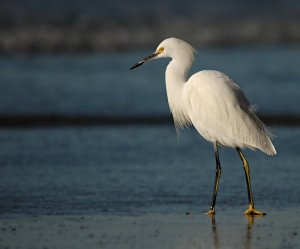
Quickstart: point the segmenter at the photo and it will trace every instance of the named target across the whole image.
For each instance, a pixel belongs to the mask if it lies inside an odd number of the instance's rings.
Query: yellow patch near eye
[[[160,47],[156,52],[160,54],[161,53],[165,50],[164,49],[163,47]]]

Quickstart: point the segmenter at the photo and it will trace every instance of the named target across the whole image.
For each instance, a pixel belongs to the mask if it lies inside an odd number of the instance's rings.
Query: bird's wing
[[[269,150],[275,150],[268,136],[267,130],[265,126],[255,114],[244,94],[239,86],[227,76],[221,72],[208,70],[209,71],[202,71],[192,76],[187,83],[184,95],[187,110],[191,120],[196,128],[203,137],[212,142],[218,142],[226,146],[235,147],[241,147],[258,148],[264,151]]]

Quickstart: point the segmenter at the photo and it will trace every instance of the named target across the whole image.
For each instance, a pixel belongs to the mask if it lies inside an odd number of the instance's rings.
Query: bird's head
[[[193,47],[184,41],[176,38],[168,38],[161,42],[157,48],[154,53],[153,53],[141,60],[137,63],[133,65],[130,69],[131,70],[138,67],[151,60],[160,58],[169,57],[173,58],[179,57],[183,58],[188,54],[193,60],[195,51]]]

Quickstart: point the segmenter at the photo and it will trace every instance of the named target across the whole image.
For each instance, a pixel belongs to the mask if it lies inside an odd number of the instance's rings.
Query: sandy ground
[[[251,219],[247,219],[242,215],[240,210],[234,213],[228,210],[220,210],[214,220],[203,214],[147,214],[135,216],[119,215],[66,216],[12,217],[0,219],[0,248],[107,248],[111,249],[130,248],[175,248],[185,248],[194,249],[205,248],[298,248],[300,244],[299,235],[299,209],[292,208],[281,210],[271,211],[267,216]]]

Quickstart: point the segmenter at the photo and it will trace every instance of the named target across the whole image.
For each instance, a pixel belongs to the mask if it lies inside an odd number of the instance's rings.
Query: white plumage
[[[168,38],[159,44],[156,51],[151,55],[138,62],[131,69],[135,68],[150,60],[165,57],[172,58],[167,67],[165,76],[168,101],[175,125],[177,129],[183,128],[192,124],[204,138],[214,144],[216,160],[217,172],[212,203],[209,213],[214,214],[214,209],[221,171],[221,167],[218,152],[218,144],[229,147],[236,148],[242,160],[246,176],[249,201],[249,208],[244,214],[251,215],[264,214],[254,208],[250,180],[249,166],[247,161],[240,148],[258,149],[269,155],[275,155],[276,151],[270,139],[271,134],[261,120],[256,116],[254,108],[250,105],[239,85],[222,72],[211,70],[202,70],[188,78],[189,71],[194,61],[195,50],[189,44],[182,40],[175,38]]]
[[[170,38],[163,41],[157,48],[164,47],[164,52],[157,57],[166,57],[170,56],[172,59],[166,70],[166,86],[169,105],[173,116],[176,127],[180,128],[192,124],[205,139],[213,143],[217,142],[225,146],[255,149],[259,149],[269,155],[275,155],[276,151],[270,139],[270,133],[265,126],[254,113],[254,109],[250,105],[240,87],[226,75],[218,71],[210,70],[204,70],[197,73],[188,78],[188,72],[191,67],[194,60],[194,50],[190,45],[183,41],[175,38]],[[179,50],[183,51],[177,52]]]

